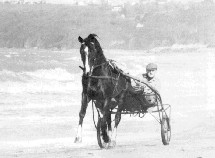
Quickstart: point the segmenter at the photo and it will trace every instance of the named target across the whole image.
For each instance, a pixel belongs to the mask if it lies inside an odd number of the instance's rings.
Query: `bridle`
[[[80,66],[79,66],[83,71],[84,72],[83,76],[87,77],[85,78],[99,79],[97,80],[101,79],[104,80],[111,79],[112,83],[114,86],[113,93],[112,93],[114,96],[115,92],[119,91],[117,89],[117,88],[120,77],[122,74],[122,73],[118,71],[118,76],[114,77],[113,76],[111,68],[111,60],[106,60],[100,64],[96,63],[98,62],[96,61],[100,59],[98,58],[93,57],[91,60],[93,61],[93,64],[88,73],[85,72],[85,66],[84,68]],[[110,76],[98,76],[92,75],[94,70],[98,68],[103,67],[103,66],[107,66],[109,70],[110,74],[111,72]]]

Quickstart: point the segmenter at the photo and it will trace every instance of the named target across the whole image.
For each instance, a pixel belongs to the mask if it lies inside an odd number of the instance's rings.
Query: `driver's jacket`
[[[144,81],[146,82],[155,89],[159,92],[161,87],[160,84],[160,82],[158,78],[157,77],[151,78],[148,77],[147,74],[142,74],[143,80]],[[140,86],[143,86],[145,94],[146,93],[150,93],[153,91],[151,89],[143,84],[140,84]]]
[[[158,78],[156,77],[155,77],[151,79],[146,75],[148,74],[142,74],[142,76],[141,80],[142,80],[147,83],[159,92],[161,87],[160,84],[160,82]],[[139,82],[132,82],[132,87],[137,91],[144,90],[144,93],[148,93],[146,94],[152,93],[152,90],[144,84]]]
[[[149,87],[142,83],[138,82],[137,82],[133,84],[132,85],[133,89],[132,91],[137,94],[145,94],[143,95],[148,103],[148,104],[153,105],[155,105],[157,100],[157,96],[155,94]],[[159,79],[155,77],[151,79],[146,75],[148,74],[142,74],[142,80],[147,83],[152,87],[158,91],[160,94],[160,83]]]

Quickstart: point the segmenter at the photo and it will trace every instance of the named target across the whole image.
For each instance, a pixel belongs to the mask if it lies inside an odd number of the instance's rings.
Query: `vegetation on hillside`
[[[13,48],[32,48],[32,47],[48,49],[54,48],[63,49],[70,49],[80,47],[77,39],[79,35],[85,37],[90,33],[94,33],[98,35],[104,48],[114,48],[139,49],[150,48],[160,46],[170,46],[175,43],[180,44],[188,44],[199,43],[203,44],[214,45],[215,37],[215,6],[212,2],[207,0],[201,3],[192,3],[186,6],[180,4],[170,3],[159,5],[159,4],[135,5],[126,4],[122,12],[113,12],[110,6],[77,6],[55,5],[48,4],[32,5],[20,5],[0,4],[0,47]],[[136,27],[138,23],[141,23],[142,27]]]

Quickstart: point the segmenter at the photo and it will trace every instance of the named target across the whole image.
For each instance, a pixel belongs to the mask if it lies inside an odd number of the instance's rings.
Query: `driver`
[[[157,69],[158,69],[156,64],[152,63],[149,63],[146,67],[146,73],[142,74],[142,80],[149,84],[153,88],[159,92],[160,92],[160,82],[158,78],[156,77]],[[154,92],[147,86],[145,84],[137,82],[134,88],[136,92],[141,91],[143,91],[145,95],[146,101],[150,104],[155,104],[156,102],[156,96]]]
[[[155,89],[159,92],[160,90],[160,82],[158,78],[156,77],[157,69],[157,65],[153,63],[149,63],[146,67],[146,73],[142,74],[143,80],[145,81]],[[146,89],[145,87],[144,92],[149,93],[151,92],[151,89],[147,88]]]

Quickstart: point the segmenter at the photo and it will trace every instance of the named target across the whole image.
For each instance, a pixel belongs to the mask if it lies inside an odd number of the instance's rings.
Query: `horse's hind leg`
[[[88,104],[88,102],[91,100],[88,100],[88,98],[86,94],[82,93],[82,102],[81,109],[79,113],[79,123],[77,132],[76,137],[74,142],[77,143],[83,142],[82,141],[82,127],[84,116],[85,118],[86,111]]]

